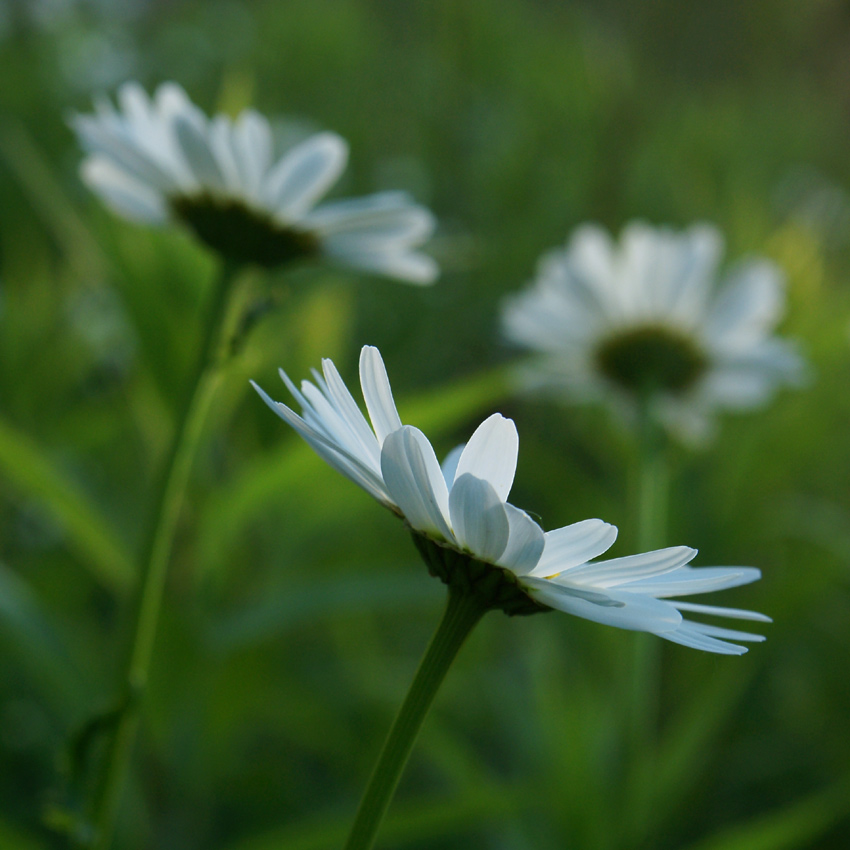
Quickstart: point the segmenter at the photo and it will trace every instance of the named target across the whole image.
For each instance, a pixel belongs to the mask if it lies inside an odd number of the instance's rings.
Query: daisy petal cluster
[[[528,290],[506,300],[503,311],[503,329],[508,339],[541,355],[522,374],[529,385],[561,392],[575,401],[607,400],[620,409],[633,410],[637,404],[649,407],[655,418],[677,434],[698,439],[708,433],[713,412],[720,409],[743,410],[763,405],[780,385],[799,382],[804,365],[790,342],[773,335],[784,309],[783,273],[769,261],[754,258],[739,265],[718,281],[718,267],[724,245],[718,229],[702,224],[681,232],[634,222],[625,228],[617,245],[603,229],[589,225],[578,228],[565,247],[542,256],[536,278]]]
[[[733,641],[760,641],[763,637],[686,619],[692,613],[768,622],[768,618],[754,612],[689,603],[670,599],[738,586],[759,579],[759,570],[745,567],[689,567],[697,551],[683,546],[601,561],[592,560],[607,552],[617,537],[616,527],[595,518],[546,532],[528,514],[507,501],[515,477],[519,439],[513,421],[495,413],[478,426],[467,443],[452,450],[441,465],[428,439],[419,429],[401,422],[379,350],[366,346],[360,356],[360,379],[368,416],[363,414],[330,359],[298,388],[282,370],[281,376],[301,409],[300,414],[255,387],[271,409],[284,419],[331,465],[405,520],[432,571],[448,584],[461,584],[470,592],[487,592],[492,606],[513,614],[555,609],[620,628],[649,632],[688,646],[719,653],[740,654],[747,650]]]
[[[343,173],[348,159],[348,143],[332,132],[317,133],[276,159],[270,123],[254,110],[246,110],[234,120],[222,115],[208,118],[176,83],[163,83],[151,98],[137,83],[127,83],[118,90],[117,108],[107,99],[98,100],[94,114],[73,116],[72,125],[87,153],[80,169],[84,180],[110,207],[128,219],[153,224],[179,219],[208,245],[233,260],[271,266],[293,260],[322,256],[347,266],[417,284],[433,283],[439,271],[433,259],[415,250],[431,236],[436,222],[429,211],[398,191],[316,205]]]

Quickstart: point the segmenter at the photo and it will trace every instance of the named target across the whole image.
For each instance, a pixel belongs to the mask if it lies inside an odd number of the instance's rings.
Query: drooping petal
[[[381,452],[381,467],[383,478],[389,493],[413,528],[426,533],[436,534],[451,542],[453,537],[447,521],[449,510],[448,490],[432,447],[423,433],[412,426],[403,426],[385,437]]]
[[[545,533],[545,547],[537,566],[530,574],[535,576],[546,577],[558,574],[584,564],[607,551],[614,543],[618,533],[616,527],[597,519],[589,519]]]
[[[513,421],[495,413],[486,419],[475,431],[466,445],[459,460],[456,475],[457,479],[467,473],[490,483],[501,501],[506,501],[513,483],[516,469],[518,452],[518,434]]]
[[[509,538],[510,526],[504,503],[488,481],[480,479],[468,473],[458,475],[449,494],[449,508],[454,536],[459,546],[482,560],[495,564],[505,550]]]
[[[583,587],[574,587],[545,579],[524,576],[521,581],[535,599],[549,606],[583,618],[625,629],[651,632],[660,634],[675,630],[682,621],[681,614],[669,603],[647,596],[624,593],[610,590],[604,593],[593,587],[586,589],[595,595],[589,599]]]
[[[544,533],[540,526],[525,512],[506,502],[504,507],[509,523],[509,535],[507,544],[504,551],[498,561],[498,565],[509,569],[517,575],[525,575],[530,573],[539,560],[544,548]]]
[[[360,360],[360,379],[364,398],[379,444],[382,445],[387,435],[401,428],[402,424],[395,404],[386,370],[379,351],[373,346],[364,346],[361,351]]]
[[[726,617],[732,619],[741,619],[759,622],[769,623],[773,620],[766,615],[756,612],[743,609],[730,608],[717,606],[683,602],[676,600],[671,600],[671,604],[675,605],[680,611],[684,611],[709,615]]]
[[[705,633],[699,624],[684,620],[681,625],[675,630],[659,633],[660,637],[687,647],[723,655],[743,655],[749,650],[745,647],[720,640]]]

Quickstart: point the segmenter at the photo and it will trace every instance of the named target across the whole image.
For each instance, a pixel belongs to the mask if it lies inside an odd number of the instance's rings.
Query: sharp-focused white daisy
[[[176,218],[189,226],[202,241],[231,259],[270,266],[296,259],[323,256],[355,268],[418,284],[433,283],[439,271],[433,259],[414,250],[429,238],[436,224],[430,212],[399,191],[315,205],[344,172],[349,149],[342,137],[328,131],[314,135],[275,159],[270,123],[255,111],[246,110],[234,121],[220,114],[210,119],[190,101],[183,88],[173,83],[161,84],[151,99],[137,83],[128,83],[119,88],[117,109],[107,99],[97,101],[95,115],[75,115],[71,123],[88,155],[80,166],[83,179],[113,210],[132,220],[156,225]]]
[[[282,370],[281,377],[300,406],[300,415],[254,386],[272,410],[285,420],[331,465],[407,521],[430,570],[448,584],[488,597],[488,605],[516,615],[554,608],[616,627],[649,632],[685,645],[719,653],[741,654],[745,648],[729,641],[760,641],[763,637],[684,619],[683,612],[762,621],[769,619],[753,612],[674,601],[667,599],[738,586],[759,579],[759,570],[746,567],[688,567],[697,551],[687,547],[675,547],[610,560],[592,561],[610,548],[618,535],[615,526],[593,518],[546,533],[528,514],[507,502],[516,469],[519,441],[514,422],[494,413],[475,430],[468,443],[451,451],[441,466],[427,437],[414,426],[402,425],[379,350],[366,346],[361,352],[360,379],[369,419],[364,416],[330,360],[324,360],[322,373],[314,372],[314,382],[303,381],[299,390]]]
[[[508,298],[503,307],[503,327],[508,339],[543,355],[522,373],[529,386],[563,392],[575,401],[608,400],[627,411],[643,404],[660,422],[684,436],[704,436],[716,409],[744,410],[764,404],[778,386],[800,380],[803,364],[790,342],[772,335],[784,309],[783,275],[770,261],[755,259],[740,264],[718,283],[718,266],[724,243],[717,228],[701,224],[681,232],[634,222],[625,228],[617,245],[600,227],[579,227],[565,247],[542,256],[536,279],[527,291]]]

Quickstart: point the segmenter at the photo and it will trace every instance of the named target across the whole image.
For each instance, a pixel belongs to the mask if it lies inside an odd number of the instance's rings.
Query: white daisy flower
[[[790,342],[772,335],[784,309],[783,273],[770,261],[754,259],[741,264],[717,284],[717,270],[724,243],[717,228],[701,224],[681,232],[634,222],[625,228],[618,245],[596,225],[579,227],[565,247],[542,256],[536,279],[528,290],[505,300],[502,325],[507,338],[542,355],[522,373],[529,386],[563,392],[577,402],[606,399],[622,410],[634,412],[637,405],[647,405],[655,419],[686,438],[706,436],[715,409],[744,410],[764,404],[779,385],[799,382],[804,365]]]
[[[156,225],[175,218],[188,225],[203,242],[232,259],[269,266],[297,259],[322,256],[348,266],[418,284],[433,283],[439,271],[433,259],[414,250],[430,237],[436,224],[431,213],[398,191],[316,205],[344,171],[348,155],[348,144],[335,133],[325,132],[311,136],[276,160],[269,122],[255,111],[246,110],[234,121],[220,114],[209,120],[176,83],[161,84],[151,99],[137,83],[127,83],[118,90],[118,109],[105,99],[97,101],[95,115],[74,115],[71,123],[88,155],[80,166],[83,179],[111,208],[128,219]]]
[[[447,583],[487,597],[489,606],[514,614],[526,614],[554,608],[605,624],[651,633],[688,646],[719,653],[742,654],[746,648],[729,641],[761,641],[763,637],[684,619],[683,612],[768,622],[768,618],[753,612],[674,601],[668,599],[738,586],[759,579],[759,570],[746,567],[688,567],[697,551],[687,547],[675,547],[610,560],[592,561],[610,548],[617,536],[616,527],[594,518],[545,533],[530,516],[507,501],[517,465],[518,437],[514,422],[494,413],[476,429],[468,443],[451,451],[441,466],[427,437],[414,426],[402,425],[379,350],[366,346],[360,355],[360,379],[369,419],[364,416],[330,360],[323,360],[323,370],[297,388],[282,370],[280,375],[302,410],[300,415],[253,385],[271,409],[286,421],[332,466],[407,521],[431,572]]]

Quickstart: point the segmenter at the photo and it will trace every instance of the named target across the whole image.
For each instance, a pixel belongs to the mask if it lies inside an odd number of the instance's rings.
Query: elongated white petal
[[[272,400],[253,380],[252,385],[268,406],[279,416],[296,430],[299,434],[328,464],[368,492],[379,501],[394,509],[396,505],[388,493],[383,481],[378,475],[358,458],[317,430],[284,404]]]
[[[104,199],[107,204],[129,219],[152,224],[159,224],[165,222],[168,216],[166,205],[160,193],[144,184],[128,176],[126,172],[113,165],[112,161],[100,156],[92,156],[81,164],[81,175],[85,183]]]
[[[324,359],[322,363],[324,376],[329,396],[360,442],[374,457],[376,462],[379,462],[380,452],[380,444],[361,411],[342,379],[333,363],[328,359]]]
[[[186,162],[195,178],[200,185],[219,192],[225,188],[226,180],[221,168],[212,151],[204,128],[183,115],[175,117],[174,129]]]
[[[498,565],[508,568],[517,575],[524,575],[529,574],[537,563],[544,549],[544,534],[542,529],[528,514],[506,502],[504,507],[509,523],[509,532],[508,541],[504,551],[498,561]]]
[[[617,528],[598,519],[589,519],[545,533],[545,547],[537,566],[530,575],[545,577],[561,573],[583,564],[602,554],[612,546],[617,536]]]
[[[73,121],[73,126],[88,151],[98,153],[111,160],[131,177],[160,191],[167,192],[176,187],[174,177],[161,164],[127,138],[125,134],[108,129],[98,120],[84,116],[77,116]]]
[[[682,621],[681,614],[670,604],[652,597],[609,591],[603,594],[597,590],[595,598],[599,601],[590,601],[583,592],[585,588],[579,587],[575,588],[549,580],[525,576],[521,581],[535,599],[556,609],[597,622],[631,630],[647,631],[660,634],[669,632],[677,628]],[[594,588],[586,588],[593,593]]]
[[[636,580],[646,577],[662,575],[680,568],[696,555],[696,550],[683,546],[678,546],[584,565],[555,577],[554,581],[564,580],[569,582],[590,585],[597,588],[611,588],[630,583],[621,589],[632,591]]]
[[[768,623],[772,622],[771,618],[761,613],[742,609],[723,607],[693,603],[683,602],[676,600],[671,600],[671,604],[681,611],[685,611],[709,615],[726,617],[732,619],[740,619]]]
[[[382,445],[387,435],[403,427],[394,401],[391,388],[384,364],[378,349],[372,346],[364,346],[361,351],[360,362],[360,379],[365,402],[377,437],[378,443]]]
[[[424,434],[413,426],[403,426],[385,437],[381,452],[381,470],[387,490],[413,528],[427,533],[436,534],[451,542],[453,537],[447,521],[449,510],[448,491],[433,449]]]
[[[313,136],[289,151],[267,175],[266,197],[269,205],[282,219],[290,221],[297,220],[336,182],[344,169],[348,158],[348,146],[341,137],[333,133],[324,132]]]
[[[433,258],[417,252],[404,252],[393,248],[388,250],[376,248],[371,250],[363,249],[354,250],[346,243],[339,245],[335,240],[335,236],[332,234],[322,239],[323,252],[329,257],[345,265],[366,271],[388,276],[414,284],[427,285],[433,284],[439,274],[439,267]]]
[[[743,567],[688,567],[684,566],[664,575],[643,577],[623,585],[623,589],[637,593],[646,593],[661,597],[669,597],[710,592],[734,587],[750,583],[760,578],[760,572],[757,568]]]
[[[504,503],[488,482],[467,473],[456,477],[449,495],[449,506],[454,537],[460,547],[472,553],[480,559],[495,564],[505,550],[509,537],[510,526]]]
[[[456,475],[457,479],[468,472],[477,478],[488,481],[502,502],[506,501],[514,479],[517,464],[518,446],[518,436],[514,422],[497,413],[487,418],[475,431],[466,445],[459,460]]]
[[[432,214],[425,208],[410,204],[398,209],[390,208],[366,210],[345,216],[339,215],[321,228],[325,235],[333,234],[335,243],[343,250],[347,247],[353,250],[363,247],[381,248],[389,243],[397,243],[403,246],[418,244],[426,240],[434,231],[436,222]]]
[[[232,134],[234,154],[241,178],[245,193],[250,197],[260,201],[265,188],[264,181],[271,165],[272,149],[271,131],[267,120],[253,110],[246,110],[239,117],[233,126]]]
[[[747,648],[726,642],[707,635],[692,622],[684,621],[678,629],[659,633],[660,637],[687,647],[718,654],[731,655],[741,655],[747,652]]]

